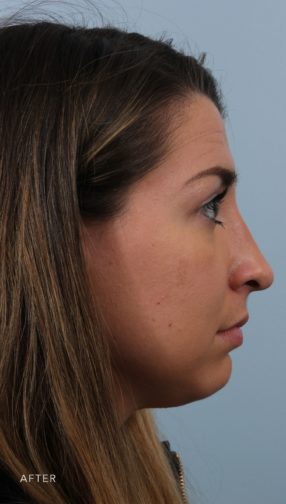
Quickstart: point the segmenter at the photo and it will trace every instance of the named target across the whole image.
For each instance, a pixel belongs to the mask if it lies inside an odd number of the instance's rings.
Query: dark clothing
[[[178,484],[179,487],[180,485],[179,479],[180,477],[180,464],[178,460],[177,454],[176,452],[171,450],[170,444],[168,440],[160,442],[164,448],[172,470],[176,480]]]
[[[32,502],[25,492],[23,490],[22,484],[16,481],[6,472],[4,468],[0,466],[0,504],[32,504]],[[171,450],[169,441],[162,441],[162,445],[164,449],[175,477],[179,485],[179,471],[178,462],[174,451]]]

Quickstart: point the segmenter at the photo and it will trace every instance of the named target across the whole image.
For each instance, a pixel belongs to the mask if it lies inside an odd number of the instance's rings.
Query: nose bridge
[[[260,290],[268,288],[273,283],[273,272],[269,264],[262,253],[250,231],[243,218],[239,213],[237,223],[234,229],[234,234],[232,238],[233,256],[234,260],[232,272],[234,272],[232,276],[235,281],[235,286],[241,286],[246,284],[254,290]]]

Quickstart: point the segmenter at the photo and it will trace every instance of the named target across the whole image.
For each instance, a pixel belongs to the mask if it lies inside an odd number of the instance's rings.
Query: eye
[[[221,204],[227,192],[228,188],[227,187],[224,191],[217,195],[211,200],[205,204],[203,205],[202,210],[203,214],[210,220],[211,220],[216,224],[223,226],[223,222],[220,220],[216,219],[217,216],[220,208],[220,204]]]

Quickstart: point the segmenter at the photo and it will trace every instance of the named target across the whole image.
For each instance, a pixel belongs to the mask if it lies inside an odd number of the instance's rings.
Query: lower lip
[[[242,345],[243,341],[243,335],[242,331],[240,327],[235,327],[233,328],[225,331],[221,331],[216,334],[220,337],[220,338],[226,342],[230,343],[234,346],[238,346]]]

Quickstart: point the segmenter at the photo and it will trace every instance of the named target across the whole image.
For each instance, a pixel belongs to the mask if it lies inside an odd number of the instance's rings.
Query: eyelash
[[[221,225],[223,228],[224,224],[223,221],[216,219],[216,217],[219,211],[220,205],[222,202],[227,192],[228,188],[227,187],[224,191],[217,195],[211,200],[204,205],[203,205],[202,209],[204,214],[209,220],[213,221],[216,225]],[[210,217],[207,213],[208,212],[212,212],[215,214],[214,217]]]

